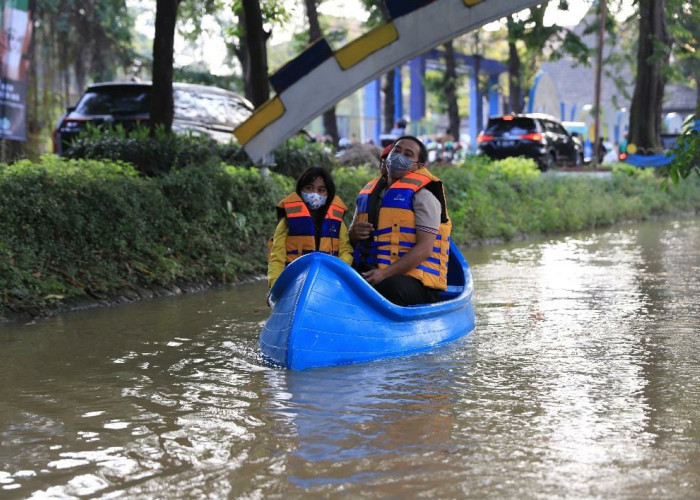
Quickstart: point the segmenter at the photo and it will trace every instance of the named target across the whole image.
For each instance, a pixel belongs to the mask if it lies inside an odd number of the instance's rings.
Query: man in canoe
[[[427,149],[420,140],[412,136],[402,136],[394,144],[385,161],[387,176],[379,176],[368,183],[358,194],[356,211],[349,230],[350,240],[354,247],[353,267],[386,298],[397,305],[409,305],[436,302],[439,291],[446,289],[449,240],[451,228],[442,181],[426,169]]]

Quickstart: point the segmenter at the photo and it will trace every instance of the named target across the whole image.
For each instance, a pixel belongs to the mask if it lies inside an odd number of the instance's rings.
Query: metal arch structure
[[[445,42],[493,21],[536,4],[539,0],[384,0],[391,16],[391,21],[381,25],[334,51],[324,38],[317,40],[269,78],[276,95],[256,110],[251,116],[233,132],[246,152],[255,163],[262,165],[276,147],[328,108],[387,71]]]

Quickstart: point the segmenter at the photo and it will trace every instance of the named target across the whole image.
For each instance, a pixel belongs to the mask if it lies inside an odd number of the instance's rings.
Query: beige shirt
[[[414,194],[414,211],[416,219],[416,230],[438,234],[441,220],[441,206],[439,201],[428,189],[421,189]]]

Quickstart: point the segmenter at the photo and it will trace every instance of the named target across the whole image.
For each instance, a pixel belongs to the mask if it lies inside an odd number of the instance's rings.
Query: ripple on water
[[[700,221],[637,226],[543,241],[466,252],[474,271],[477,331],[452,345],[415,356],[353,366],[293,372],[268,367],[260,357],[256,338],[269,311],[264,307],[265,283],[63,317],[58,322],[35,323],[0,346],[3,453],[11,458],[0,478],[3,494],[24,498],[121,496],[127,498],[303,498],[340,496],[371,498],[648,498],[692,498],[700,496],[700,433],[696,424],[700,415],[700,365],[695,348],[700,327],[700,279]]]

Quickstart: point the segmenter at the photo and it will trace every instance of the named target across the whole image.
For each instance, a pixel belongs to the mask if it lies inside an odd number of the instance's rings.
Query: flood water
[[[450,346],[409,357],[350,366],[294,372],[268,367],[259,357],[256,338],[269,311],[265,305],[266,283],[261,281],[208,292],[59,315],[36,323],[0,325],[0,498],[247,498],[532,498],[700,498],[700,218],[650,223],[560,238],[464,251],[474,272],[477,331]]]

